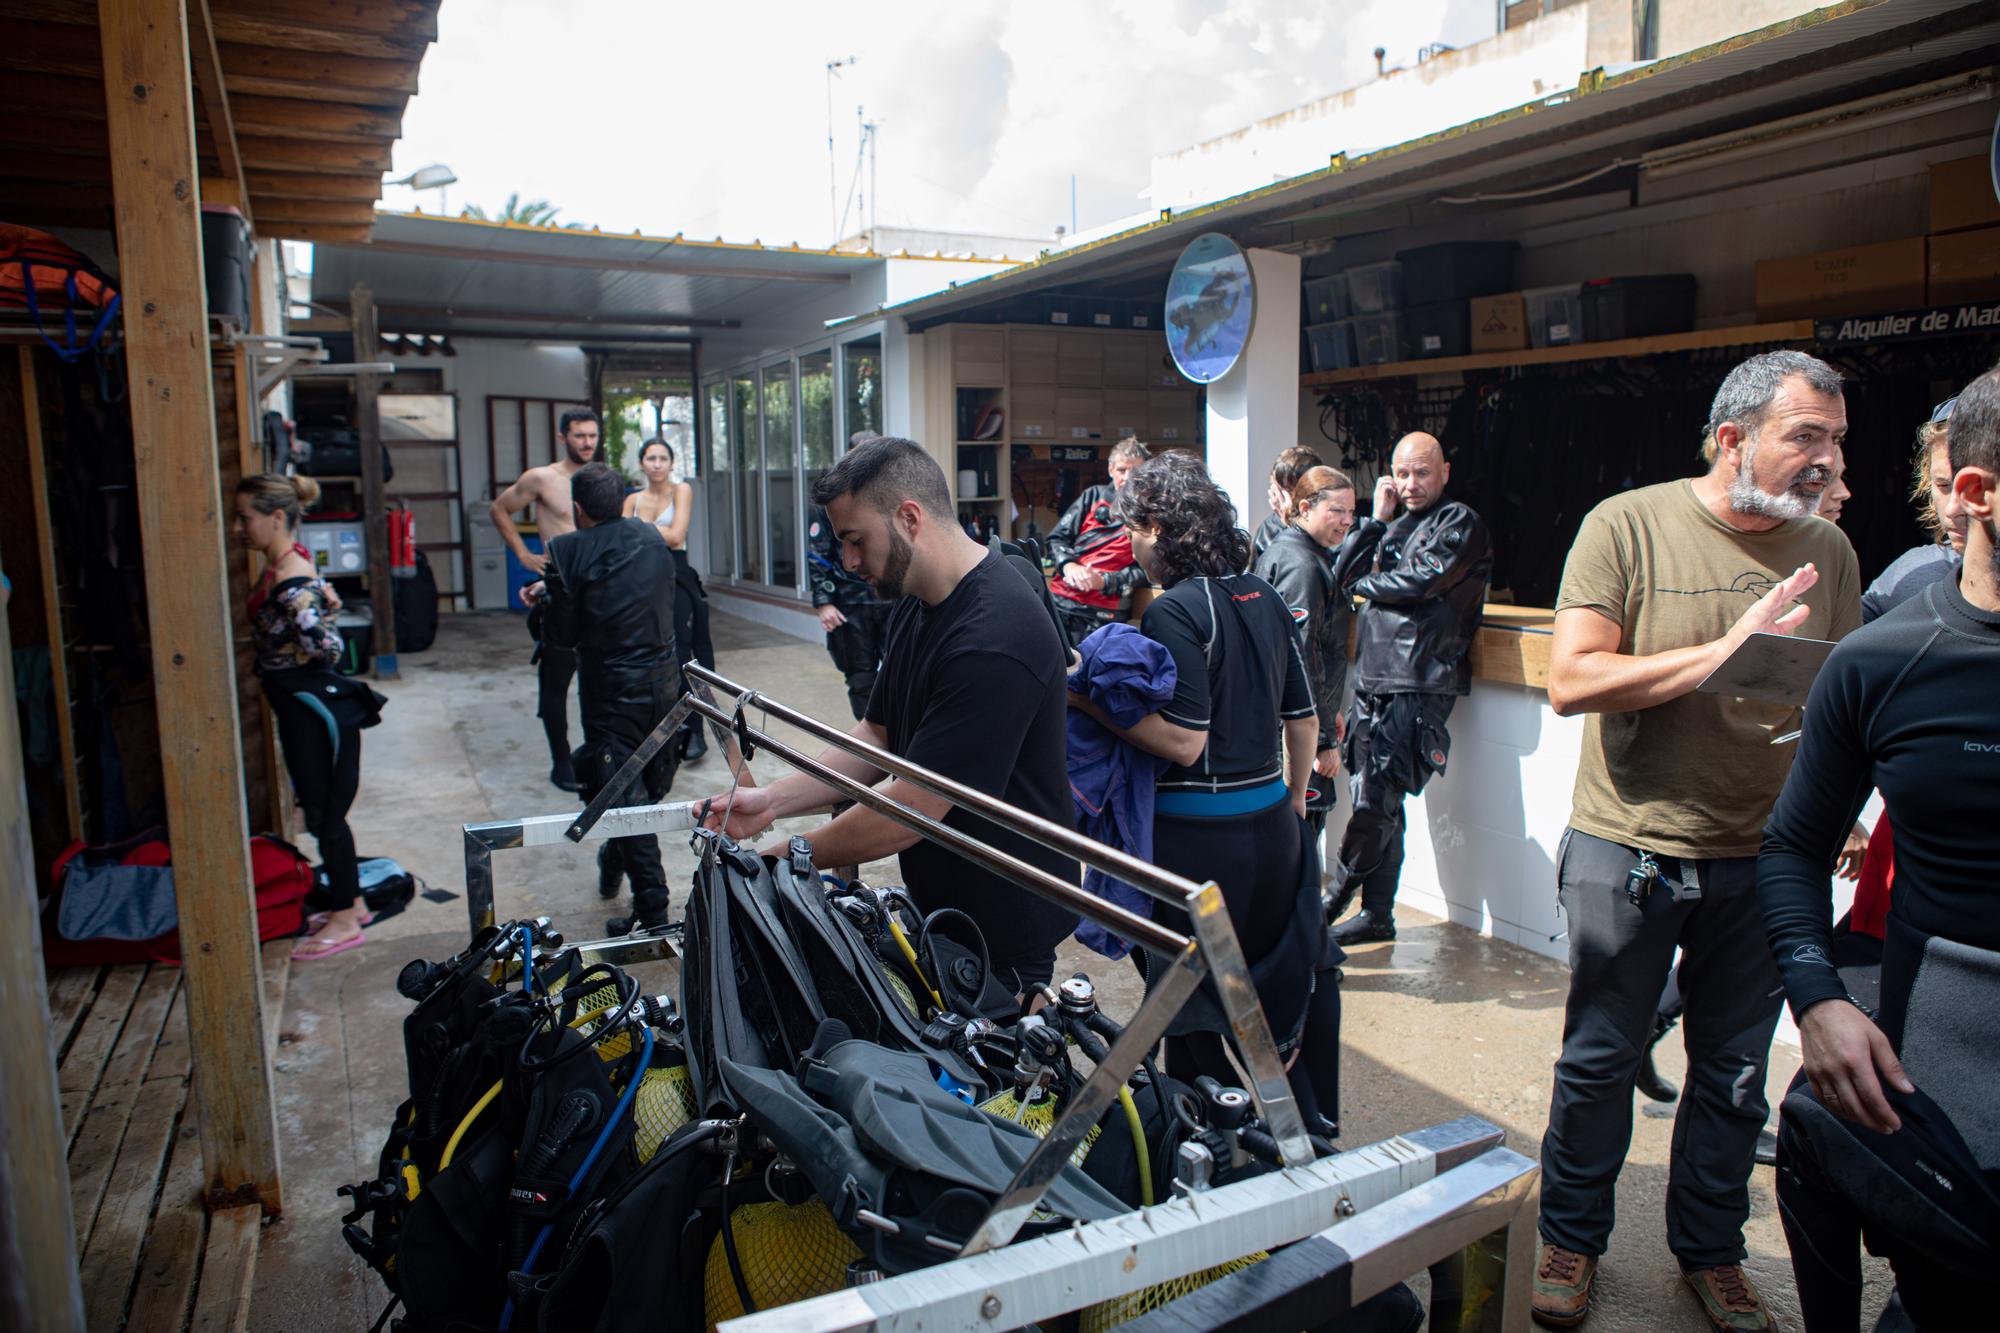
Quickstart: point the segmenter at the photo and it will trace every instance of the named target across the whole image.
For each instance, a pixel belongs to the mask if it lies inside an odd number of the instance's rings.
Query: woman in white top
[[[639,462],[647,480],[647,487],[626,496],[623,513],[627,517],[638,517],[652,523],[675,552],[684,552],[692,509],[692,486],[675,475],[673,450],[665,440],[657,438],[645,442]]]
[[[675,627],[677,654],[683,667],[692,659],[712,669],[715,665],[705,591],[687,556],[686,545],[692,513],[692,486],[674,473],[675,453],[665,439],[655,438],[643,444],[639,463],[647,479],[646,487],[625,497],[623,514],[652,524],[671,550],[676,572]],[[698,719],[690,718],[682,733],[682,759],[690,761],[700,758],[707,748]]]

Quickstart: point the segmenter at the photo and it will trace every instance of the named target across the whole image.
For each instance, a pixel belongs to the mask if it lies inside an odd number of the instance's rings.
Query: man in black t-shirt
[[[1053,822],[1069,827],[1073,816],[1065,762],[1066,654],[1051,617],[1026,581],[997,554],[970,540],[956,524],[943,472],[918,443],[882,437],[854,448],[815,483],[813,501],[825,508],[845,564],[895,603],[889,615],[884,656],[865,715],[849,734]],[[1077,916],[929,842],[887,818],[857,805],[806,835],[818,867],[857,865],[898,854],[906,883],[923,912],[950,906],[967,912],[984,934],[997,980],[1020,994],[1046,983],[1052,976],[1056,945],[1076,927]],[[819,779],[796,773],[765,788],[738,789],[725,832],[738,839],[754,838],[775,820],[828,806],[838,794]],[[1075,884],[1076,864],[901,780],[890,782],[884,794]],[[827,749],[819,762],[865,782],[880,783],[886,775],[841,749]]]

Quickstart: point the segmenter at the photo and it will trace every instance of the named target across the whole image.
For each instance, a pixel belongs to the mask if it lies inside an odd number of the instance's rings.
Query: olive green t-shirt
[[[1837,640],[1860,625],[1858,564],[1851,544],[1833,523],[1815,517],[1790,521],[1764,533],[1743,532],[1719,520],[1697,497],[1690,481],[1681,480],[1626,492],[1603,501],[1586,517],[1567,559],[1557,610],[1588,607],[1622,626],[1621,652],[1643,656],[1721,639],[1752,604],[1803,564],[1813,562],[1821,577],[1801,599],[1812,611],[1796,635]],[[1797,747],[1770,741],[1796,725],[1796,708],[1693,692],[1650,709],[1588,715],[1573,797],[1573,828],[1665,855],[1702,859],[1754,856]]]

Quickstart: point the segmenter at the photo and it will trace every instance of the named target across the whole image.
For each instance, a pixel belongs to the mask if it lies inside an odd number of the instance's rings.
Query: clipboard
[[[1695,689],[1701,692],[1802,708],[1815,679],[1835,645],[1833,641],[1757,632],[1749,637]]]

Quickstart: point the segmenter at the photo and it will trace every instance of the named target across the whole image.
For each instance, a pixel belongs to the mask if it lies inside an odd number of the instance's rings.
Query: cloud
[[[1462,44],[1492,25],[1491,0],[1351,0],[1305,7],[1292,0],[1021,0],[1017,3],[941,5],[900,0],[847,8],[780,0],[733,7],[651,0],[485,0],[440,9],[440,41],[426,57],[391,175],[443,160],[460,176],[447,201],[497,207],[513,190],[559,204],[562,219],[622,229],[823,245],[830,237],[829,174],[844,200],[856,169],[856,104],[878,123],[879,220],[893,224],[1046,235],[1068,221],[1073,174],[1084,228],[1143,210],[1150,159],[1371,77],[1374,45],[1389,47],[1391,63],[1415,63],[1417,47],[1436,39]],[[834,172],[829,173],[827,60],[859,56],[833,83]],[[386,206],[408,208],[419,196],[401,187],[387,191]]]

